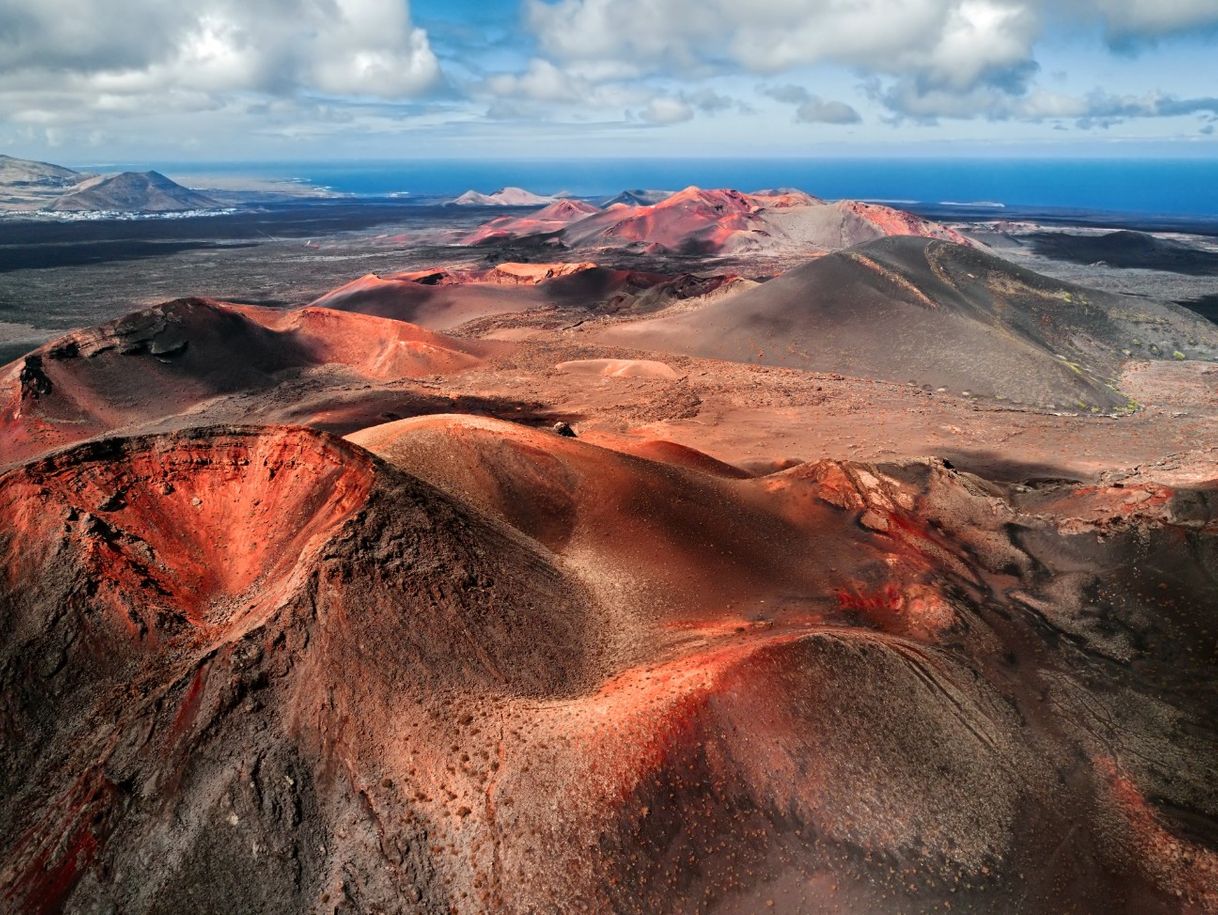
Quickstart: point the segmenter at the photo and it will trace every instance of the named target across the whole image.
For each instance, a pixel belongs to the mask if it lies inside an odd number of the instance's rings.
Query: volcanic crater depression
[[[0,371],[0,721],[0,891],[15,912],[756,912],[1093,911],[1218,912],[1217,742],[1218,562],[1218,328],[1179,307],[1056,281],[1005,261],[959,231],[889,208],[781,191],[687,191],[651,200],[465,199],[467,205],[529,202],[448,243],[449,261],[356,279],[295,308],[269,309],[202,298],[179,299],[49,342]]]

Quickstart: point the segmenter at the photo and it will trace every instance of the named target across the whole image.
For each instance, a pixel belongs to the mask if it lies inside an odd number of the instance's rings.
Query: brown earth
[[[1093,361],[1059,377],[1103,377],[1130,407],[1105,415],[935,389],[862,359],[846,371],[805,363],[765,365],[705,352],[724,315],[803,302],[835,334],[851,319],[784,293],[828,258],[761,285],[717,273],[551,265],[426,272],[348,287],[316,305],[281,311],[186,299],[56,341],[3,370],[0,512],[0,908],[16,912],[1069,912],[1218,912],[1218,800],[1211,766],[1217,744],[1218,370],[1201,344],[1181,355],[1122,352],[1128,321],[1185,329],[1175,310],[1094,297],[1072,307],[1049,282],[947,244],[929,276],[889,269],[903,317],[872,332],[933,335],[945,311],[984,325],[995,350],[1073,347]],[[628,334],[652,308],[686,337],[663,349]],[[983,378],[984,359],[945,368]],[[772,194],[774,210],[810,204]]]

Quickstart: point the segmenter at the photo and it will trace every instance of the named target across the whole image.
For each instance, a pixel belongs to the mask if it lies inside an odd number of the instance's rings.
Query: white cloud
[[[574,77],[548,61],[534,58],[529,63],[525,71],[516,74],[502,73],[491,75],[486,81],[487,88],[495,95],[505,97],[520,97],[540,101],[556,101],[569,102],[576,101],[590,89],[585,81]]]
[[[304,70],[321,91],[341,95],[364,95],[390,98],[415,96],[431,87],[439,76],[439,66],[424,31],[412,25],[405,0],[330,0],[324,3],[310,4],[313,18],[305,34],[313,39],[307,51],[316,56]]]
[[[6,0],[0,11],[0,93],[30,73],[39,77],[44,87],[74,86],[99,92],[126,94],[176,91],[289,93],[297,91],[385,98],[413,97],[429,89],[439,78],[439,65],[424,31],[412,25],[406,0],[198,0],[192,3],[167,3],[162,0]]]
[[[1218,0],[1071,0],[1050,4],[1049,0],[779,0],[747,4],[738,0],[526,0],[526,17],[543,53],[564,67],[628,63],[643,73],[664,75],[714,72],[781,73],[819,65],[842,65],[885,87],[870,94],[899,115],[927,120],[939,117],[1012,117],[1037,93],[1031,80],[1039,68],[1035,50],[1049,22],[1060,23],[1064,15],[1078,22],[1099,23],[1114,41],[1130,43],[1218,25]],[[816,104],[800,98],[801,120],[846,122],[848,112],[832,103]]]
[[[639,113],[639,117],[648,123],[659,126],[679,123],[691,120],[694,115],[694,109],[689,103],[679,98],[659,96],[650,101]]]
[[[970,86],[996,72],[1025,65],[1030,59],[1039,19],[1033,6],[1013,0],[859,0],[847,3],[833,0],[785,0],[777,3],[749,4],[728,0],[527,0],[527,18],[545,54],[565,62],[626,60],[658,70],[735,66],[759,74],[779,71],[828,61],[884,74],[911,75],[936,84]]]
[[[869,124],[859,133],[884,140],[884,122],[982,119],[1104,126],[1131,119],[1203,117],[1215,104],[1196,89],[1204,67],[1167,66],[1152,73],[1150,57],[1116,55],[1105,77],[1114,94],[1084,92],[1099,75],[1097,34],[1122,51],[1187,35],[1207,39],[1218,35],[1218,0],[576,0],[523,0],[522,35],[509,16],[493,27],[462,21],[465,30],[497,29],[495,43],[444,39],[449,22],[436,27],[445,72],[406,0],[0,0],[0,139],[14,144],[31,135],[77,147],[90,142],[132,150],[217,146],[224,136],[236,155],[254,151],[259,138],[330,138],[328,153],[342,137],[395,136],[406,130],[464,137],[518,136],[544,150],[554,136],[568,142],[593,135],[636,151],[656,138],[643,128],[717,116],[748,138],[765,95],[791,107],[788,121],[827,124]],[[789,123],[767,124],[790,143],[803,142],[808,132]],[[1038,82],[1038,57],[1069,74]],[[753,89],[758,77],[785,85]],[[1200,60],[1194,41],[1181,44]]]
[[[350,132],[400,130],[418,122],[404,102],[429,95],[443,77],[425,32],[413,25],[406,0],[195,0],[191,4],[153,0],[0,0],[0,140],[30,143],[63,142],[65,146],[105,145],[141,155],[147,150],[215,150],[227,143],[228,156],[257,150],[261,137],[333,133],[346,113],[344,129]],[[368,106],[392,104],[393,109],[371,114]]]
[[[548,115],[572,121],[601,120],[622,120],[629,109],[649,102],[656,95],[655,91],[632,80],[611,79],[603,81],[590,76],[581,68],[559,67],[544,59],[533,58],[520,73],[493,73],[469,89],[476,97],[488,94],[493,98],[486,114],[493,119],[544,121]]]

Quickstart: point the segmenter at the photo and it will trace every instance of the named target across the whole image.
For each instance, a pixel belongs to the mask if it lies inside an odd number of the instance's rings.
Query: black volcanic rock
[[[1208,294],[1189,300],[1179,301],[1178,304],[1198,314],[1214,323],[1218,323],[1218,294]]]
[[[1218,276],[1218,253],[1201,249],[1180,241],[1129,230],[1121,230],[1101,235],[1076,235],[1064,232],[1042,232],[1031,236],[1036,253],[1050,258],[1082,264],[1104,263],[1116,268],[1161,270],[1195,276]]]

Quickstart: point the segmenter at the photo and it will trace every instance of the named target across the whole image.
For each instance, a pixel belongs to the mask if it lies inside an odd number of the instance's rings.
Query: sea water
[[[342,162],[178,163],[106,164],[104,171],[154,167],[169,174],[220,174],[296,180],[347,195],[370,197],[455,195],[472,188],[488,193],[504,186],[520,186],[544,195],[563,192],[580,196],[610,195],[629,188],[678,189],[691,185],[749,190],[772,187],[794,187],[825,198],[851,198],[911,205],[951,205],[996,210],[1007,208],[1039,208],[1090,213],[1134,214],[1218,219],[1218,160],[1207,158],[1177,159],[932,159],[859,158],[849,159],[668,159],[563,160],[524,159],[500,161],[457,159]]]

